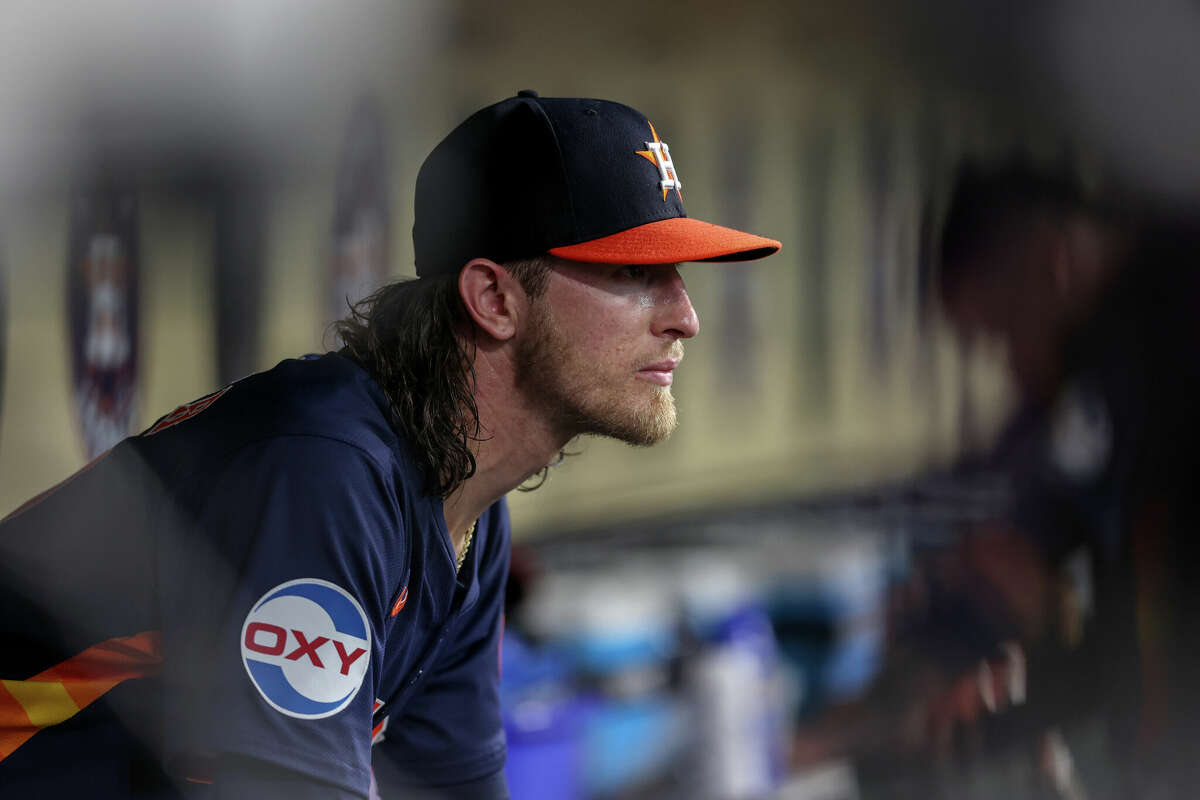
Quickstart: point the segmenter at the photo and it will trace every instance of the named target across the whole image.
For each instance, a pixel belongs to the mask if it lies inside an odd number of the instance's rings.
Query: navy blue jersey
[[[509,519],[503,500],[484,513],[459,573],[438,498],[422,494],[422,477],[388,421],[386,398],[364,370],[340,354],[288,361],[177,410],[140,436],[129,439],[0,526],[0,797],[56,789],[54,796],[238,796],[288,786],[288,796],[367,796],[373,754],[392,783],[488,786],[502,797],[505,747],[498,705],[498,650],[509,547]]]

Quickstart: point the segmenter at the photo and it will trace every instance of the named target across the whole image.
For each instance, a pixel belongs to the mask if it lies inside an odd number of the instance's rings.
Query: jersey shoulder
[[[381,466],[397,461],[408,462],[398,437],[389,422],[388,404],[382,391],[364,369],[338,352],[320,356],[288,359],[269,370],[251,375],[208,395],[185,404],[164,416],[137,438],[137,446],[152,463],[170,465],[177,474],[212,471],[244,448],[287,437],[316,437],[345,443],[363,452]]]

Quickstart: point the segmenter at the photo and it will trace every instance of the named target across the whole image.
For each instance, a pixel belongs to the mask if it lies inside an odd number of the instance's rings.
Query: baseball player
[[[0,795],[18,797],[366,797],[375,771],[382,796],[411,796],[423,785],[446,797],[504,798],[504,738],[497,695],[502,603],[509,556],[509,520],[503,495],[543,469],[573,436],[594,433],[645,446],[666,438],[675,425],[671,379],[698,321],[676,266],[678,262],[748,260],[776,252],[779,242],[687,218],[672,152],[646,118],[630,107],[602,100],[541,98],[528,90],[473,114],[433,150],[417,177],[414,236],[417,279],[386,286],[339,324],[343,350],[281,363],[174,411],[0,524]]]

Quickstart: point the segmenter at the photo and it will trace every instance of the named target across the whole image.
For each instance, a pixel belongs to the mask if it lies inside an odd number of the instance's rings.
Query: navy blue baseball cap
[[[663,264],[690,261],[741,261],[762,258],[781,249],[778,241],[686,217],[682,200],[682,184],[669,147],[643,114],[623,104],[598,99],[542,98],[527,90],[472,114],[436,146],[421,167],[416,184],[414,238],[416,269],[419,276],[455,273],[472,258],[484,257],[501,263],[548,253],[567,260],[619,264]]]

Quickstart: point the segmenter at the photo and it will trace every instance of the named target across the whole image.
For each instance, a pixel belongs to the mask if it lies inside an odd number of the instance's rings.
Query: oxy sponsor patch
[[[324,580],[308,578],[286,582],[270,590],[253,606],[244,623],[240,643],[243,662],[253,684],[267,703],[283,714],[302,719],[318,719],[334,715],[349,705],[361,686],[369,664],[371,645],[368,621],[359,603],[341,587]]]

